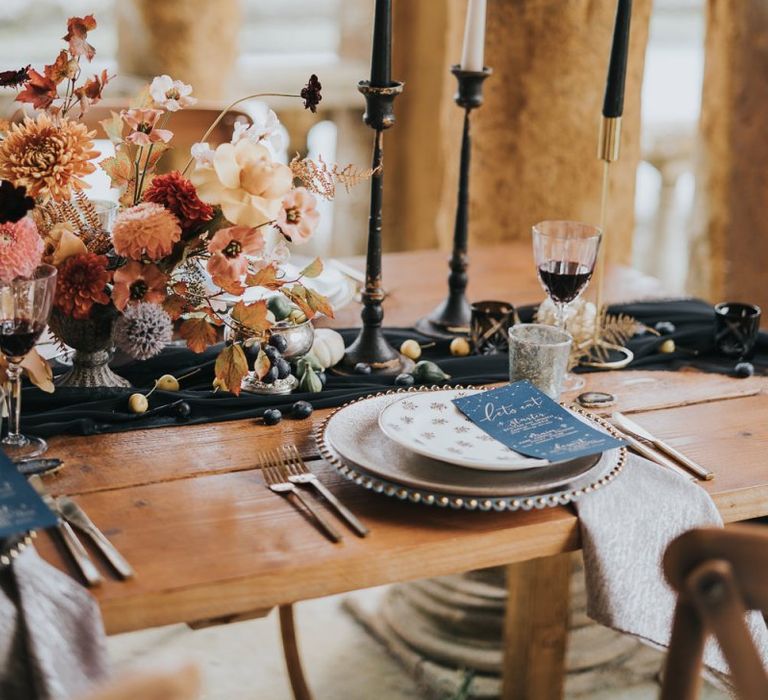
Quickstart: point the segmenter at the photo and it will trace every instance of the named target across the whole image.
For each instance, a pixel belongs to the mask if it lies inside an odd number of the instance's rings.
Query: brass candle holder
[[[357,337],[348,348],[338,368],[342,373],[352,373],[357,363],[365,363],[375,374],[397,374],[413,368],[413,362],[401,354],[388,343],[382,331],[384,293],[382,285],[382,216],[383,194],[383,131],[395,125],[394,100],[403,91],[403,82],[392,82],[386,86],[372,86],[369,81],[361,81],[357,87],[366,99],[366,109],[363,119],[368,126],[375,130],[372,166],[370,212],[364,289],[361,295],[363,307],[361,312],[362,326]]]
[[[634,358],[634,354],[629,348],[606,340],[603,334],[604,323],[607,311],[603,303],[606,249],[606,222],[609,187],[610,164],[618,160],[620,153],[621,127],[621,115],[609,117],[603,115],[601,119],[597,156],[603,163],[603,177],[601,199],[600,226],[603,236],[598,256],[593,282],[596,289],[596,313],[594,331],[591,338],[579,346],[582,356],[578,363],[583,366],[601,369],[620,369],[627,366]]]
[[[460,66],[455,65],[450,69],[458,82],[458,90],[454,97],[456,104],[464,109],[464,113],[457,206],[454,230],[452,255],[449,261],[450,273],[448,279],[449,292],[447,298],[428,315],[417,322],[415,328],[422,334],[439,339],[451,339],[458,336],[468,334],[471,316],[471,309],[465,294],[468,281],[467,266],[469,199],[469,179],[471,152],[470,115],[472,110],[481,106],[483,102],[482,90],[485,79],[491,75],[492,69],[484,67],[482,71],[463,71]]]

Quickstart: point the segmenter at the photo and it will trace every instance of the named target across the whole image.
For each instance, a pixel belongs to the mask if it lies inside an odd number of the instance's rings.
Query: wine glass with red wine
[[[545,221],[537,224],[532,228],[534,256],[540,282],[555,306],[557,326],[565,331],[565,319],[567,307],[582,294],[592,276],[597,259],[602,234],[599,228],[585,223],[570,221]],[[574,390],[585,383],[570,372],[566,379],[566,390]]]
[[[7,434],[0,443],[11,459],[37,456],[46,451],[47,445],[43,439],[20,434],[19,430],[21,403],[21,363],[34,346],[48,323],[56,286],[56,267],[41,264],[30,279],[20,278],[7,283],[0,282],[0,351],[8,361],[8,376],[12,390],[8,393],[9,425]]]

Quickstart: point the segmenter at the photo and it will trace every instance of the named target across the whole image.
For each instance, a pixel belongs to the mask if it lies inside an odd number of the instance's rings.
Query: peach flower
[[[141,302],[147,302],[160,304],[165,300],[168,277],[154,264],[145,264],[135,261],[130,262],[116,270],[113,277],[114,285],[112,293],[112,299],[115,307],[121,311],[129,304]]]
[[[236,144],[226,143],[220,145],[214,152],[212,163],[205,159],[198,160],[190,179],[197,186],[200,199],[210,204],[220,205],[226,219],[236,225],[244,227],[257,227],[274,220],[278,214],[283,198],[291,190],[293,177],[290,167],[272,160],[269,150],[264,145],[242,138]]]
[[[112,233],[113,245],[118,255],[136,260],[146,258],[157,260],[171,253],[174,244],[180,240],[182,231],[178,218],[162,205],[150,202],[145,202],[124,210],[116,217]]]
[[[276,225],[287,239],[295,243],[307,241],[313,234],[319,221],[320,215],[316,208],[316,197],[302,186],[292,191],[284,198],[281,209],[278,214]]]
[[[262,251],[264,247],[264,239],[260,230],[242,226],[235,226],[218,230],[208,244],[207,249],[211,255],[207,264],[207,270],[214,279],[219,278],[226,281],[237,282],[246,274],[248,266],[248,260],[246,256],[256,254]]]
[[[151,109],[131,109],[129,110],[123,110],[120,115],[123,121],[131,128],[131,132],[126,136],[126,140],[140,146],[148,146],[153,143],[159,142],[168,143],[174,134],[168,130],[156,128],[157,121],[163,113],[161,110]]]
[[[70,224],[66,223],[59,223],[52,227],[45,237],[45,245],[44,258],[47,263],[58,266],[70,257],[87,253],[88,251],[86,246],[82,239],[74,232]]]

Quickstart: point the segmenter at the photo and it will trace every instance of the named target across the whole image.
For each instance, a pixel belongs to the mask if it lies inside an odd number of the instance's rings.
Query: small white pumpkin
[[[344,341],[341,335],[335,330],[328,328],[317,328],[314,332],[314,340],[310,352],[317,360],[322,367],[326,369],[334,366],[343,358],[345,351]]]

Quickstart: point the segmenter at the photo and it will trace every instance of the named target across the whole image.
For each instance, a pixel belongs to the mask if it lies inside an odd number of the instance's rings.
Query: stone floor
[[[203,700],[292,700],[283,662],[276,613],[263,619],[193,631],[181,625],[116,636],[109,639],[111,655],[116,665],[121,668],[158,662],[164,659],[191,658],[197,660],[203,669],[206,688]],[[299,604],[295,609],[302,653],[309,682],[318,700],[415,700],[438,697],[419,687],[401,668],[341,607],[341,597],[334,597]],[[596,676],[592,689],[585,692],[584,679],[569,679],[566,692],[569,700],[650,700],[657,698],[658,687],[652,678],[623,687],[615,687],[618,675]],[[354,594],[363,605],[373,605],[380,591],[372,590]],[[702,700],[723,700],[729,696],[707,687]],[[644,650],[641,664],[655,666],[652,650]],[[629,673],[627,677],[634,678],[639,674]]]

